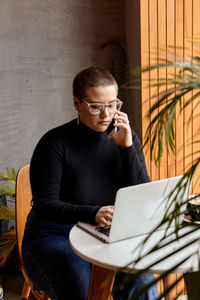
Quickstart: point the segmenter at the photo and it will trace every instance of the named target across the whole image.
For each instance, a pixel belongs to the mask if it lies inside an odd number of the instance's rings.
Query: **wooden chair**
[[[33,284],[27,276],[23,266],[21,250],[22,242],[23,235],[27,216],[31,208],[32,191],[31,190],[29,175],[29,170],[30,166],[26,165],[20,169],[17,176],[16,187],[16,227],[17,247],[18,253],[19,267],[25,279],[21,296],[21,299],[24,300],[28,299],[31,291],[36,298],[36,299],[41,300],[51,300],[44,293],[38,292],[35,288]]]

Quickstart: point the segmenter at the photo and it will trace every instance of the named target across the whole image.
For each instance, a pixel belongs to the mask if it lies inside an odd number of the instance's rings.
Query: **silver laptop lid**
[[[161,221],[163,217],[165,212],[169,194],[175,187],[179,181],[183,177],[181,176],[174,177],[152,182],[137,185],[119,189],[116,196],[114,213],[109,238],[109,242],[112,242],[131,237],[151,232]],[[183,202],[186,198],[188,193],[189,186],[184,193],[179,200]],[[186,208],[186,204],[182,209],[182,211]],[[181,222],[183,218],[182,214],[180,221]],[[166,227],[167,224],[162,227],[162,229]]]

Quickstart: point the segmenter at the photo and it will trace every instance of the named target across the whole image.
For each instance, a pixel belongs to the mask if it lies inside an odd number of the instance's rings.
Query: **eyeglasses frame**
[[[90,111],[91,115],[92,114],[98,114],[102,113],[102,112],[106,107],[110,105],[111,104],[106,104],[98,102],[88,102],[83,99],[79,99],[79,101],[88,105],[89,109],[90,110],[90,107],[92,105],[96,105],[94,104],[98,105],[102,105],[101,106],[100,112],[94,113],[93,113]],[[113,100],[113,102],[116,101],[116,102],[121,104],[120,108],[120,110],[123,104],[123,103],[120,99],[116,98],[118,99]]]

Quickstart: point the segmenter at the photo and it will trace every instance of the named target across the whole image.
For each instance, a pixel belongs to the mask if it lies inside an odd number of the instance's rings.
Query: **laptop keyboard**
[[[108,226],[101,226],[95,227],[95,231],[96,230],[102,233],[102,234],[106,234],[104,235],[109,236],[110,232],[111,225],[110,227],[110,225]]]

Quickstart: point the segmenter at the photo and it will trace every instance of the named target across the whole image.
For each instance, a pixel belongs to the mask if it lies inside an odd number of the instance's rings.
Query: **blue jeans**
[[[3,297],[3,288],[0,284],[0,300],[4,300]]]
[[[22,246],[22,257],[25,270],[28,276],[35,285],[38,290],[42,290],[46,294],[53,300],[69,300],[73,299],[80,300],[86,300],[87,296],[90,276],[91,265],[86,261],[75,254],[71,248],[69,241],[69,233],[74,224],[60,224],[42,221],[36,219],[33,212],[30,213],[26,226]],[[127,300],[130,295],[136,290],[140,288],[145,284],[154,279],[153,275],[149,274],[145,274],[140,276],[137,280],[133,281],[127,290],[121,294],[114,295],[114,300]],[[148,291],[138,298],[138,300],[154,300],[158,298],[157,287],[153,286]],[[118,282],[120,278],[116,278],[116,282]],[[118,276],[123,276],[122,273]]]

